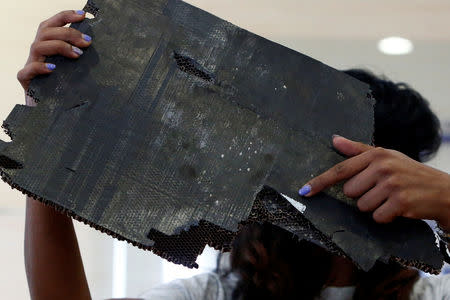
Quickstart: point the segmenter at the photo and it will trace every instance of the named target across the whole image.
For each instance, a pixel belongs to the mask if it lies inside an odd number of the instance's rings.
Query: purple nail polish
[[[83,15],[86,13],[82,10],[76,10],[76,13],[79,15]]]
[[[72,47],[73,52],[74,52],[79,55],[82,55],[83,53],[83,51],[77,47],[73,46]]]
[[[302,196],[304,196],[310,193],[311,191],[311,186],[308,184],[304,186],[299,190],[299,195]]]
[[[90,42],[92,39],[89,35],[83,34],[82,33],[82,37],[85,41]]]
[[[56,65],[50,63],[46,63],[46,65],[47,69],[52,71],[56,69]]]

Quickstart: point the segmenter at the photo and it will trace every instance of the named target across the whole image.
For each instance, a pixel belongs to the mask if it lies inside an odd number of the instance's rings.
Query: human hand
[[[450,175],[420,163],[397,151],[377,148],[349,140],[335,135],[333,139],[334,147],[344,155],[351,157],[309,181],[298,193],[302,196],[311,197],[324,189],[346,179],[343,191],[346,196],[353,198],[358,198],[357,205],[360,210],[366,212],[373,211],[373,217],[376,222],[387,223],[400,216],[417,219],[432,219],[437,221],[444,230],[450,230]]]
[[[85,11],[78,11],[69,10],[61,12],[40,24],[37,32],[35,40],[31,46],[28,59],[24,68],[17,73],[17,78],[26,92],[32,79],[38,75],[51,73],[57,66],[45,62],[46,56],[61,55],[70,58],[75,59],[81,56],[84,52],[79,48],[87,48],[91,43],[91,37],[73,28],[63,27],[67,24],[82,21],[85,17]],[[26,104],[32,105],[28,98]]]

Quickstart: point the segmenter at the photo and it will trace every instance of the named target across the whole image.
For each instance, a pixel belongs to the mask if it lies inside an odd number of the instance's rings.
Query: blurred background
[[[444,132],[444,142],[438,154],[429,164],[446,172],[450,170],[450,148],[448,144],[450,131],[450,39],[450,2],[446,0],[380,0],[374,1],[352,0],[341,1],[327,0],[318,1],[312,0],[189,0],[188,2],[248,30],[319,60],[337,69],[356,67],[366,68],[378,74],[384,74],[393,80],[407,82],[429,100],[432,108],[441,120]],[[117,241],[75,221],[81,249],[93,299],[102,299],[127,296],[135,297],[145,290],[159,283],[213,269],[215,265],[216,251],[207,248],[199,259],[200,270],[190,270],[169,263],[150,253]],[[2,90],[2,100],[0,104],[0,118],[5,119],[16,103],[24,104],[24,93],[15,76],[25,63],[39,23],[62,10],[83,8],[86,0],[17,0],[2,2],[4,15],[0,20],[0,33],[2,37],[0,82]],[[6,183],[0,183],[0,288],[3,299],[29,299],[23,260],[23,241],[25,197],[19,192],[10,188]],[[0,138],[8,142],[8,137],[2,132]]]

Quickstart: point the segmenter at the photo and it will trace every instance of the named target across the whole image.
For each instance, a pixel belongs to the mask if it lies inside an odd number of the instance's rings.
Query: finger
[[[352,141],[343,137],[339,136],[334,136],[333,139],[333,144],[336,150],[347,156],[355,156],[360,154],[366,151],[373,149],[374,147],[358,142]]]
[[[360,210],[364,212],[374,211],[379,207],[389,198],[390,192],[389,190],[385,188],[382,184],[378,184],[380,185],[377,185],[371,189],[366,193],[357,201],[357,205]]]
[[[53,72],[53,71],[57,67],[53,64],[49,63],[38,62],[34,62],[27,65],[21,70],[17,73],[17,78],[25,90],[27,90],[30,83],[32,79],[38,75],[48,74]]]
[[[324,189],[337,183],[343,180],[353,177],[367,167],[370,163],[372,159],[372,155],[370,155],[370,152],[366,152],[348,159],[336,165],[330,169],[308,182],[305,186],[300,189],[299,194],[302,196],[311,196],[316,194]]]
[[[48,19],[48,20],[44,21],[40,24],[39,29],[41,29],[49,27],[61,27],[67,24],[72,23],[78,22],[82,21],[85,17],[85,12],[80,10],[66,10],[68,11],[63,11]]]
[[[394,201],[393,201],[389,199],[388,200],[374,211],[373,215],[373,219],[378,223],[388,223],[392,222],[395,218],[402,215],[402,211],[400,206]]]
[[[368,167],[350,179],[344,184],[343,189],[344,194],[349,197],[354,198],[359,197],[374,187],[379,179],[378,174],[375,169],[370,164]]]
[[[30,61],[34,61],[41,62],[45,61],[46,56],[61,55],[70,58],[77,58],[84,53],[83,51],[77,47],[73,46],[66,42],[58,40],[52,41],[42,41],[33,43],[31,50],[30,57]]]
[[[79,31],[73,28],[61,27],[49,27],[40,31],[37,36],[36,41],[41,41],[60,40],[64,41],[81,48],[87,47],[91,44],[92,38],[85,34],[83,34]]]

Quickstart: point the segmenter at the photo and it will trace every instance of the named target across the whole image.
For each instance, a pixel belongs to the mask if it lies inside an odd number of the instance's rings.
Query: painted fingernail
[[[47,69],[52,71],[56,69],[56,65],[50,63],[46,63],[46,65]]]
[[[82,10],[76,10],[76,13],[79,15],[83,15],[86,13]]]
[[[89,35],[83,34],[82,33],[82,37],[85,41],[90,42],[92,41],[92,39]]]
[[[74,52],[78,55],[82,55],[83,53],[83,51],[77,47],[73,46],[72,47],[73,52]]]
[[[299,190],[299,195],[302,196],[304,196],[310,193],[311,191],[311,186],[308,184],[304,186]]]

